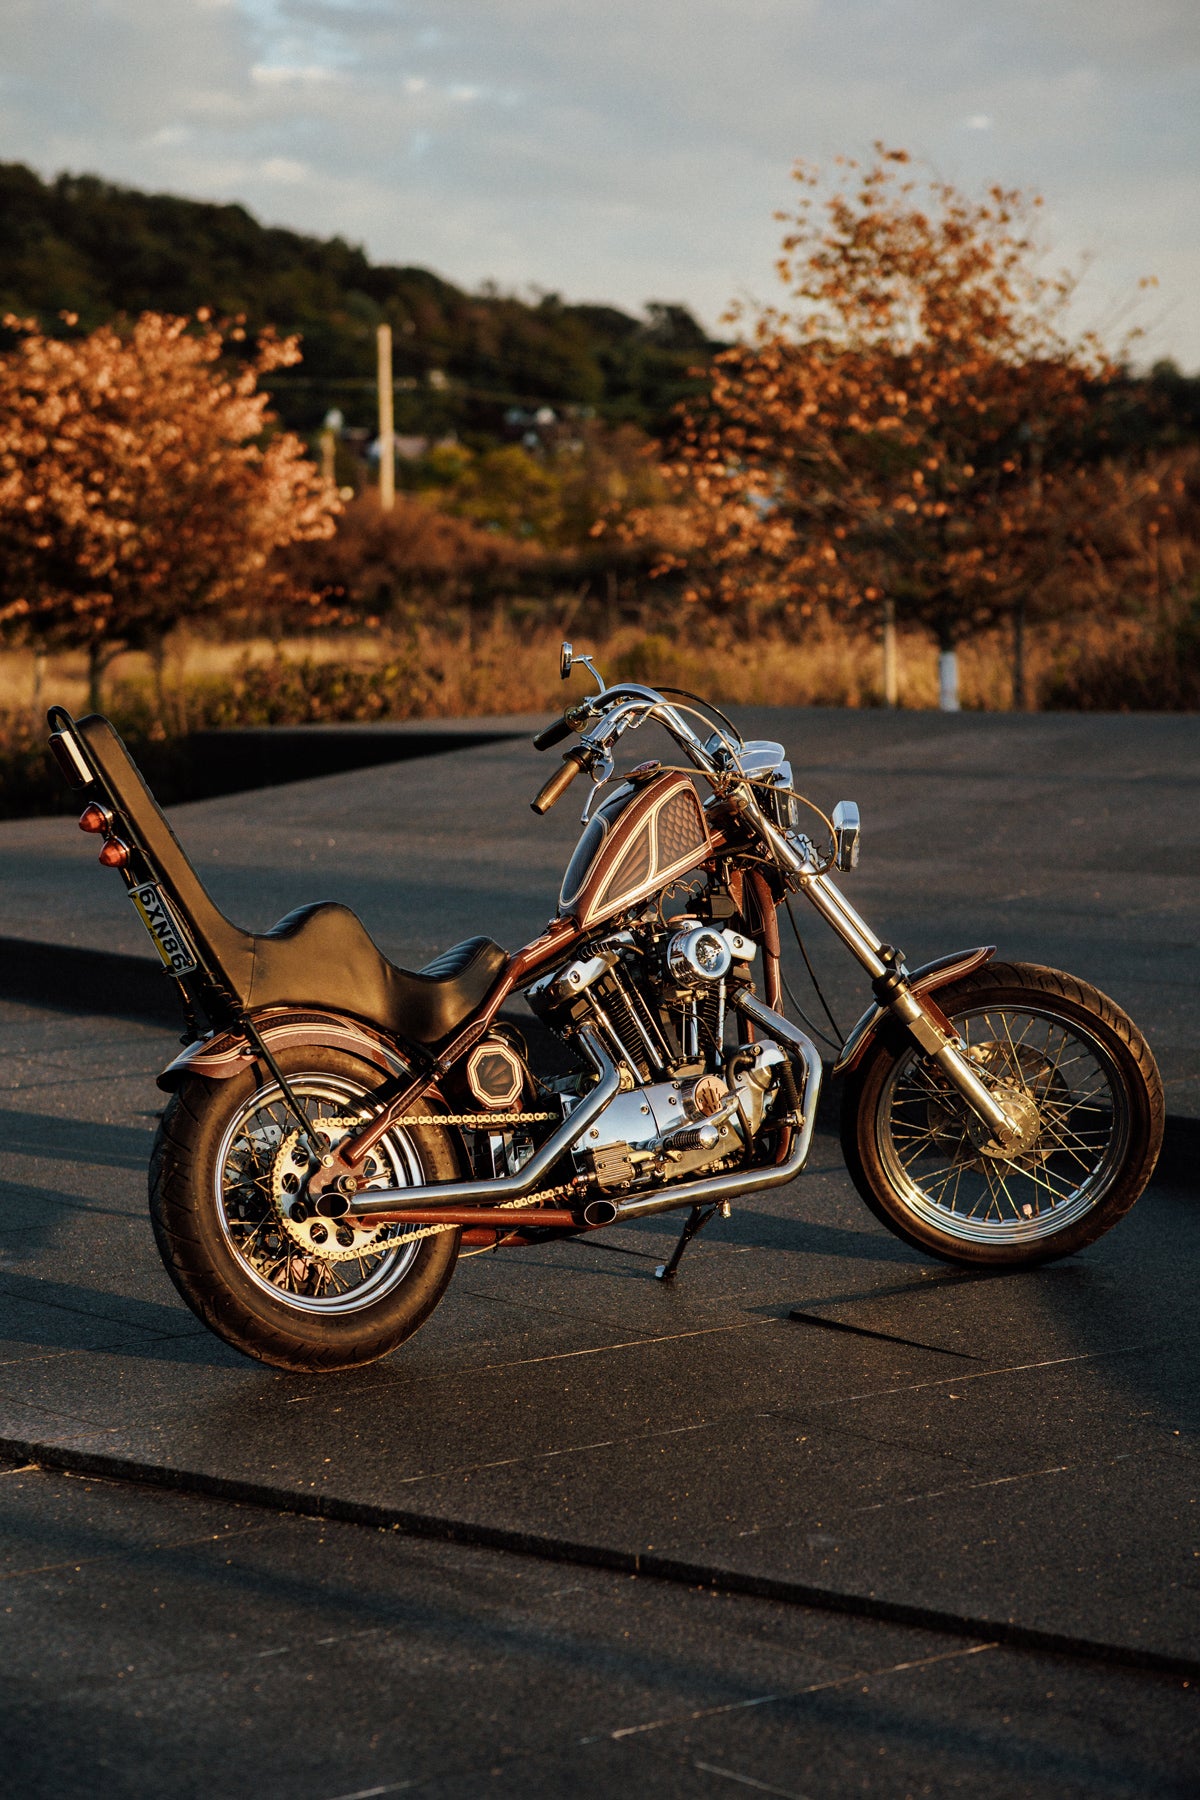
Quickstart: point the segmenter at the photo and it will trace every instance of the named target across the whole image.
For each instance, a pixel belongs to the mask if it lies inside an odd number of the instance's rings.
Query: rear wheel
[[[903,1240],[933,1255],[962,1263],[1023,1267],[1065,1256],[1096,1240],[1130,1209],[1149,1180],[1161,1145],[1165,1108],[1157,1067],[1146,1041],[1126,1014],[1102,993],[1071,976],[1033,965],[997,963],[937,992],[937,1003],[954,1024],[977,1071],[1025,1128],[1021,1149],[1006,1154],[940,1070],[907,1039],[885,1027],[845,1086],[842,1143],[851,1176],[873,1213]]]
[[[290,1370],[344,1370],[370,1362],[394,1349],[417,1329],[435,1308],[453,1274],[461,1233],[455,1228],[415,1237],[411,1227],[366,1228],[319,1220],[305,1201],[305,1180],[311,1164],[310,1146],[272,1078],[263,1083],[251,1068],[227,1081],[186,1078],[164,1112],[151,1161],[149,1209],[158,1246],[171,1279],[194,1312],[227,1343],[261,1361]],[[340,1052],[317,1047],[283,1052],[277,1062],[316,1130],[333,1143],[375,1109],[370,1097],[380,1078],[373,1066]],[[450,1133],[435,1126],[396,1129],[386,1134],[365,1168],[365,1187],[392,1188],[453,1179],[462,1173]]]

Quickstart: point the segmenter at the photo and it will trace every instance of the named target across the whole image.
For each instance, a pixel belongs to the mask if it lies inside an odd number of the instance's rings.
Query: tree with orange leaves
[[[688,407],[671,476],[686,509],[689,542],[664,558],[663,567],[684,570],[686,596],[732,613],[741,622],[893,603],[899,616],[925,624],[948,657],[965,635],[999,620],[1065,605],[1071,561],[1086,557],[1082,433],[1098,387],[1117,373],[1094,336],[1069,329],[1072,277],[1041,273],[1031,222],[1037,204],[996,186],[978,203],[940,180],[912,178],[907,153],[877,147],[872,167],[842,162],[840,179],[826,192],[813,169],[796,167],[800,198],[786,225],[778,267],[791,305],[759,309],[743,339],[716,357],[705,403]]]
[[[99,706],[102,671],[121,648],[157,649],[180,619],[234,612],[253,598],[304,599],[303,587],[271,563],[278,547],[331,534],[338,501],[293,434],[271,434],[268,397],[256,388],[260,375],[300,359],[296,341],[267,334],[234,366],[224,361],[227,345],[244,337],[238,326],[222,331],[204,311],[193,321],[146,312],[132,325],[116,322],[74,339],[44,336],[31,321],[4,320],[16,344],[0,361],[0,627],[40,648],[83,647],[89,655],[91,705]]]

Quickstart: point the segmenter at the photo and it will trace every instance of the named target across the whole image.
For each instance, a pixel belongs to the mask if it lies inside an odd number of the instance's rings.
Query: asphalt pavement
[[[655,1219],[580,1243],[465,1259],[433,1320],[395,1356],[349,1377],[290,1377],[246,1361],[209,1335],[182,1306],[158,1262],[145,1218],[144,1173],[172,1034],[149,1022],[0,1000],[0,1540],[0,1750],[15,1793],[343,1796],[391,1793],[687,1794],[1179,1795],[1197,1792],[1198,1574],[1195,1302],[1200,1216],[1193,1191],[1157,1182],[1116,1230],[1078,1257],[1026,1276],[984,1277],[925,1261],[879,1228],[854,1195],[832,1138],[818,1132],[808,1173],[785,1190],[753,1198],[694,1245],[672,1290],[652,1279],[675,1227]],[[915,958],[975,941],[1070,968],[1114,993],[1146,1027],[1168,1072],[1176,1112],[1191,1108],[1200,1069],[1191,1012],[1200,730],[1195,719],[951,719],[810,713],[745,719],[758,734],[785,737],[818,802],[858,797],[866,820],[865,861],[846,891]],[[544,922],[575,827],[574,808],[536,822],[525,806],[547,762],[503,744],[178,809],[174,823],[232,916],[260,926],[305,898],[349,898],[390,953],[413,964],[477,929],[513,946]],[[1,933],[140,954],[128,903],[64,820],[0,826]],[[811,931],[837,1011],[866,1001],[855,972]]]

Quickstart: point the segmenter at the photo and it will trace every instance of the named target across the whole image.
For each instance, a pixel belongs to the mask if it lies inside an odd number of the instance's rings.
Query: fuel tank
[[[710,852],[710,835],[696,791],[687,775],[671,771],[642,783],[623,783],[600,806],[589,821],[567,867],[560,894],[559,912],[585,930],[629,907],[696,867]]]

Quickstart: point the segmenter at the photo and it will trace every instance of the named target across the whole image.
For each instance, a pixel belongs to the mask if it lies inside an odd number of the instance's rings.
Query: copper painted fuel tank
[[[585,828],[565,873],[558,910],[584,930],[628,907],[696,867],[710,852],[710,836],[696,791],[686,774],[667,772],[642,785],[622,784],[596,811]]]

